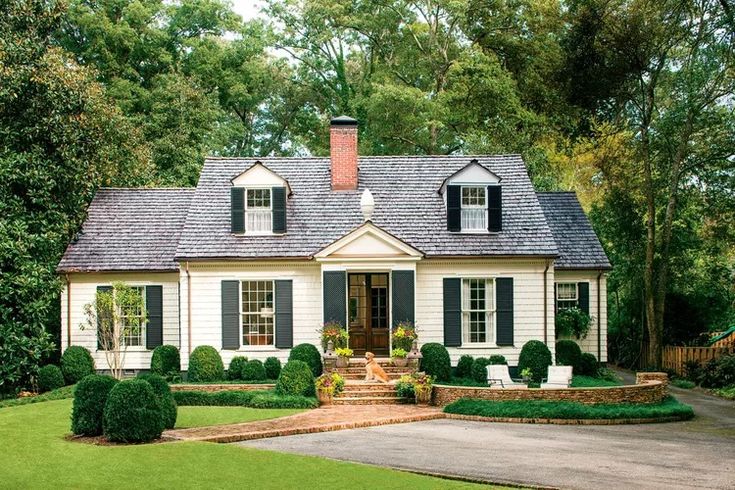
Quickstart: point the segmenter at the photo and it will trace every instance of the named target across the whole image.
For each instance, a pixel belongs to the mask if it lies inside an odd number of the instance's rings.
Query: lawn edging
[[[226,390],[214,391],[192,390],[182,390],[171,392],[178,406],[234,406],[273,409],[281,408],[288,409],[307,409],[318,408],[319,404],[316,398],[291,395],[280,395],[271,390]]]

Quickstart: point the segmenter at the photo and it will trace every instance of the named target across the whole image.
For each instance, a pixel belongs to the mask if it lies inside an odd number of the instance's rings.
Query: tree
[[[139,336],[146,321],[146,313],[143,295],[140,288],[134,288],[120,282],[115,282],[110,291],[98,290],[94,301],[85,305],[84,310],[86,321],[80,328],[96,331],[99,348],[104,351],[107,363],[113,378],[122,379],[126,354],[129,346],[129,338]]]

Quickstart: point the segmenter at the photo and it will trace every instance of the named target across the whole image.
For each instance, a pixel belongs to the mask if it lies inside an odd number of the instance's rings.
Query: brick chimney
[[[357,121],[347,116],[342,116],[331,119],[330,127],[330,148],[331,170],[331,182],[332,190],[336,191],[347,190],[356,190],[358,182],[358,161],[357,138]]]

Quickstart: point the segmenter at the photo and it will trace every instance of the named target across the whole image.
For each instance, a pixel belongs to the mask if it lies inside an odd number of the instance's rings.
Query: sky
[[[246,20],[248,20],[259,16],[259,10],[262,6],[264,2],[261,0],[230,0],[233,5],[233,10],[240,15]]]

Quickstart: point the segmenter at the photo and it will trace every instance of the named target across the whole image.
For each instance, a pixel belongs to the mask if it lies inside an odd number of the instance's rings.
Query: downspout
[[[543,303],[544,307],[544,344],[548,346],[548,301],[547,292],[548,288],[547,283],[547,273],[550,267],[551,262],[548,260],[546,260],[546,266],[544,271],[543,292],[544,299]]]
[[[191,307],[191,278],[189,270],[189,263],[187,260],[185,268],[187,277],[187,325],[188,345],[187,347],[188,351],[189,356],[192,351],[192,326],[191,322],[192,318]]]
[[[601,362],[601,278],[603,274],[603,271],[599,271],[597,278],[597,345],[597,349],[598,357],[597,355],[598,362]]]
[[[71,346],[71,294],[70,289],[71,285],[68,273],[65,273],[64,275],[66,283],[67,301],[67,313],[66,317],[67,329],[67,347]]]

